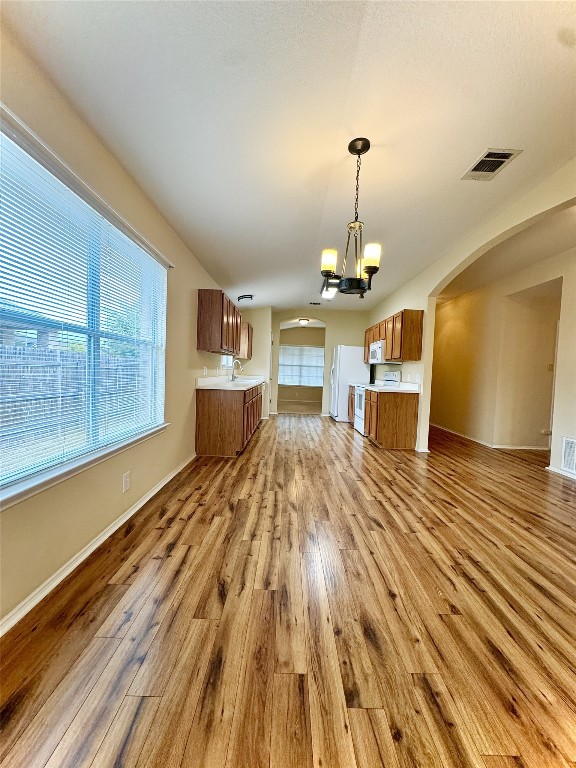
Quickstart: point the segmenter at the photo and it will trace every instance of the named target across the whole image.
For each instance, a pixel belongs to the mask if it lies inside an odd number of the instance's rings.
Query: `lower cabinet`
[[[259,425],[262,412],[262,392],[261,385],[245,390],[196,389],[196,455],[235,456],[242,451]]]
[[[377,392],[366,391],[365,401],[365,432],[370,439],[382,448],[393,449],[414,449],[416,446],[419,393]]]

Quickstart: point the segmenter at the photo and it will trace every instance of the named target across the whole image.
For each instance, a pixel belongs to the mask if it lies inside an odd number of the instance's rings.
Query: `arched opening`
[[[325,364],[325,322],[314,318],[302,317],[280,322],[278,374],[278,413],[305,414],[320,414],[322,410],[322,402]]]
[[[569,368],[575,364],[573,337],[576,314],[568,297],[574,290],[574,265],[576,261],[576,205],[562,206],[526,222],[482,249],[466,267],[439,284],[436,303],[430,406],[430,425],[454,432],[491,447],[548,451],[552,445],[554,455],[549,464],[559,466],[560,431],[569,433],[576,425],[564,417],[570,408]]]

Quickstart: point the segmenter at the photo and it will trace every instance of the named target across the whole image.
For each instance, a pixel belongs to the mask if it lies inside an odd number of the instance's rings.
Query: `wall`
[[[270,395],[271,360],[272,310],[268,307],[246,310],[239,306],[242,315],[242,319],[252,324],[253,328],[253,354],[250,361],[242,361],[244,370],[241,375],[260,375],[265,377],[267,384],[266,394],[263,398],[263,417],[267,419],[269,415]]]
[[[548,367],[554,361],[556,334],[560,313],[560,297],[545,297],[530,289],[548,275],[557,280],[544,284],[560,291],[563,279],[556,277],[568,267],[571,255],[551,258],[538,265],[538,271],[532,268],[518,272],[483,288],[438,305],[436,315],[430,422],[491,446],[547,448],[550,439],[540,431],[549,427],[553,374]]]
[[[323,347],[325,346],[325,328],[294,327],[294,328],[280,329],[279,340],[280,345],[297,345]]]
[[[483,254],[503,241],[553,212],[573,205],[576,201],[576,159],[573,159],[544,179],[537,180],[525,193],[480,222],[444,254],[438,254],[438,259],[388,297],[370,313],[369,326],[404,308],[425,309],[422,362],[402,365],[403,373],[419,373],[422,378],[418,423],[417,450],[427,451],[431,389],[436,297],[453,278]],[[573,412],[573,399],[571,395],[569,373],[573,368],[573,353],[567,341],[561,344],[559,339],[558,362],[556,376],[555,412],[571,422],[576,416]],[[576,316],[567,309],[568,297],[575,303],[576,287],[569,278],[564,285],[561,324],[564,328],[563,335],[576,335]],[[553,426],[551,467],[559,470],[561,444],[560,423],[557,419]]]
[[[329,410],[330,392],[330,372],[332,353],[335,346],[340,345],[364,346],[364,329],[370,325],[368,312],[352,310],[348,311],[331,310],[320,307],[314,307],[313,318],[325,322],[325,353],[326,357],[322,403],[322,414],[327,414]],[[273,312],[272,317],[273,332],[271,413],[277,412],[278,389],[278,344],[280,336],[280,322],[291,321],[295,317],[304,315],[310,317],[309,309],[296,308],[288,310]]]
[[[527,296],[525,291],[503,298],[498,374],[498,383],[494,421],[494,446],[504,446],[550,448],[550,438],[545,432],[550,430],[553,387],[554,381],[553,365],[555,357],[556,338],[561,306],[560,296],[553,298]]]
[[[54,86],[23,52],[2,24],[2,102],[33,131],[87,184],[175,265],[168,278],[167,352],[166,357],[166,419],[171,425],[160,434],[104,461],[1,512],[2,542],[1,610],[3,617],[16,607],[165,478],[191,459],[194,453],[195,415],[195,379],[206,365],[214,375],[221,359],[217,356],[196,351],[196,315],[197,287],[218,287],[122,167]],[[122,495],[122,474],[131,470],[131,490]]]

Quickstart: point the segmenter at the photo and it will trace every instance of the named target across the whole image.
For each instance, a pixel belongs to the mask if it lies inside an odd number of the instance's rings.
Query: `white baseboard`
[[[0,621],[0,637],[8,631],[45,597],[96,549],[101,544],[132,516],[164,486],[196,457],[196,452],[166,476],[131,507],[105,529],[50,577],[4,617]]]
[[[431,426],[454,435],[462,437],[471,441],[493,449],[518,450],[537,450],[546,451],[550,450],[549,447],[525,445],[494,444],[480,440],[469,435],[452,430],[436,424],[430,423]]]
[[[566,470],[555,468],[549,466],[545,468],[549,471],[559,475],[564,476],[570,479],[576,480],[576,473],[573,473]]]
[[[431,451],[427,448],[420,448],[416,447],[415,450],[416,452],[421,453],[428,453]]]

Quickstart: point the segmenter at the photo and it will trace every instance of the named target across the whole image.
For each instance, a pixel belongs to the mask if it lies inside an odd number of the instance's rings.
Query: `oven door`
[[[355,387],[355,417],[361,418],[363,421],[364,417],[365,390],[364,387]]]

